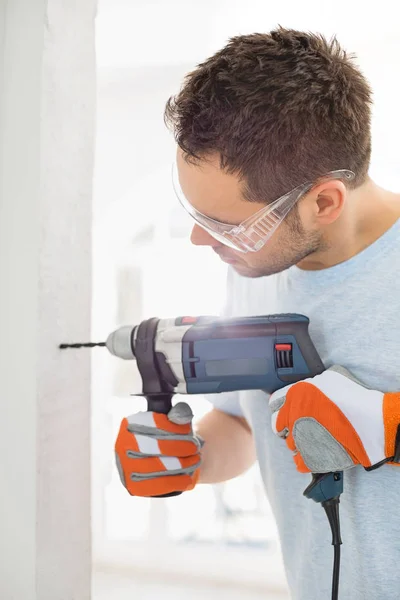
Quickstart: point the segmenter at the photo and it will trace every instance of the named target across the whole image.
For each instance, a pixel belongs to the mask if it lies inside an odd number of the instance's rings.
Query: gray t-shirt
[[[228,277],[228,295],[227,314],[231,316],[296,312],[310,317],[310,335],[326,367],[336,364],[344,366],[368,386],[383,391],[400,391],[400,221],[396,222],[381,238],[350,260],[323,271],[303,271],[295,267],[277,275],[253,280],[241,277],[232,271]],[[298,473],[285,443],[272,433],[267,395],[261,391],[246,391],[211,396],[213,406],[231,414],[245,416],[252,427],[256,444],[258,461],[265,488],[277,522],[288,583],[293,600],[326,600],[330,598],[333,557],[330,528],[324,511],[319,505],[301,495],[311,479],[309,475]],[[368,473],[360,466],[345,472],[343,493],[340,504],[341,528],[343,538],[339,599],[344,600],[400,600],[400,467],[387,465]]]

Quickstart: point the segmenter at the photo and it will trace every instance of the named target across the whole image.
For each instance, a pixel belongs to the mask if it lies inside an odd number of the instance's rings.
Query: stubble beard
[[[245,277],[252,278],[258,278],[273,275],[287,270],[291,267],[298,264],[311,255],[327,249],[320,233],[316,232],[306,232],[299,220],[295,214],[287,225],[287,232],[285,238],[286,243],[282,243],[283,250],[275,257],[270,257],[264,261],[260,258],[259,264],[247,265],[241,264],[233,265],[234,270],[239,274]]]

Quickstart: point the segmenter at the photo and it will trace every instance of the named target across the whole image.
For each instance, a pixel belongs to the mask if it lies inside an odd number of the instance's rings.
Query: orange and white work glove
[[[116,461],[121,480],[123,484],[131,495],[148,497],[155,496],[161,496],[175,492],[187,491],[194,488],[198,480],[201,461],[200,452],[203,442],[201,438],[193,433],[192,424],[193,414],[188,404],[181,402],[175,405],[167,415],[153,412],[140,412],[123,419],[115,445]]]
[[[368,470],[374,469],[388,462],[400,463],[400,393],[384,393],[366,388],[343,367],[335,366],[319,375],[285,387],[271,395],[269,403],[272,411],[272,427],[276,434],[285,439],[288,447],[291,451],[298,471],[302,472],[323,473],[340,471],[361,465]]]

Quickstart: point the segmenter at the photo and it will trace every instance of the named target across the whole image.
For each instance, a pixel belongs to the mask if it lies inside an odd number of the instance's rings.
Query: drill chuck
[[[108,337],[105,344],[111,354],[119,358],[126,360],[132,360],[136,358],[134,348],[136,327],[128,326],[123,326],[111,333]]]

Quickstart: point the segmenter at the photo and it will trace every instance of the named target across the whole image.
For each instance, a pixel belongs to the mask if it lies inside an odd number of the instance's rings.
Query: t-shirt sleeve
[[[230,415],[244,417],[244,415],[240,405],[240,393],[236,391],[214,394],[208,394],[206,397],[213,407]],[[238,282],[232,269],[228,269],[226,285],[224,308],[221,312],[221,317],[230,317],[239,315],[240,311],[236,301],[238,297],[237,290]]]
[[[244,415],[240,403],[240,399],[239,392],[235,391],[231,392],[226,392],[218,394],[211,394],[207,395],[207,400],[209,400],[214,408],[233,416],[244,417]]]

